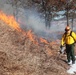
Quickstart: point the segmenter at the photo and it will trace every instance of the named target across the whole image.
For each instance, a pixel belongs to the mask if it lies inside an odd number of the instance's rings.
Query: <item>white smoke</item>
[[[29,30],[31,28],[35,31],[42,31],[46,29],[45,26],[44,19],[40,17],[40,14],[36,11],[33,9],[28,9],[24,10],[20,8],[20,11],[22,12],[19,12],[18,17],[19,20],[18,21],[21,25],[22,28],[26,28],[26,26]]]
[[[48,29],[46,29],[45,22],[45,18],[41,17],[41,15],[44,15],[38,12],[36,12],[38,11],[34,8],[27,9],[17,8],[17,12],[16,16],[15,16],[17,21],[19,22],[21,28],[25,30],[28,29],[32,29],[33,30],[35,34],[39,35],[45,38],[49,37],[50,38],[56,39],[60,36],[57,35],[60,35],[54,32],[60,32],[58,31],[62,32],[61,31],[63,32],[67,23],[66,24],[66,20],[54,21],[51,22],[51,27]],[[13,16],[13,12],[15,12],[16,11],[15,8],[14,6],[13,8],[11,4],[6,4],[5,1],[7,0],[3,1],[5,0],[0,0],[0,9],[5,12],[9,14],[9,15],[12,14]],[[75,25],[75,20],[74,23]]]

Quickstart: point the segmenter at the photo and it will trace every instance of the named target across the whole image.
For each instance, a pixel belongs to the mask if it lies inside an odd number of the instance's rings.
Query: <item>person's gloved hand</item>
[[[59,51],[61,55],[62,53],[61,49],[60,51]]]
[[[60,48],[62,49],[63,46],[61,44]]]
[[[65,47],[61,45],[60,47],[61,49],[60,50],[60,54],[63,54],[65,49]]]

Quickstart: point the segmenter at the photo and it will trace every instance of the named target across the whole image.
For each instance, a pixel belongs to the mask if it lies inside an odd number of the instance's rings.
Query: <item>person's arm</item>
[[[75,41],[76,41],[76,33],[74,32],[73,31],[72,36],[73,36]]]
[[[65,39],[65,35],[63,34],[61,41],[60,49],[61,47],[60,51],[60,55],[62,53],[64,53],[64,49]]]
[[[63,34],[61,41],[61,45],[64,46],[65,42],[65,35]]]

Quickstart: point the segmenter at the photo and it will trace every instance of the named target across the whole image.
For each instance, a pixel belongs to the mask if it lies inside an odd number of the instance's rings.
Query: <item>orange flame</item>
[[[27,33],[28,38],[30,38],[30,40],[34,42],[35,41],[34,38],[35,38],[34,35],[33,35],[31,30],[30,29]]]
[[[36,39],[36,38],[34,34],[33,35],[32,30],[29,30],[27,33],[27,37],[33,42],[38,45],[38,41],[34,39]]]
[[[42,38],[40,38],[40,42],[42,43],[49,44],[48,41]]]
[[[23,33],[24,35],[25,36],[29,38],[30,40],[36,44],[38,44],[38,40],[36,40],[36,38],[34,34],[33,34],[31,30],[30,30],[27,32],[23,31],[19,26],[20,26],[19,23],[17,23],[14,17],[15,16],[9,16],[4,13],[1,11],[0,12],[0,20],[4,21],[6,24],[12,27],[18,31]],[[43,43],[44,43],[48,44],[47,40],[46,40],[42,38],[40,38],[40,42]]]
[[[6,23],[15,29],[19,31],[21,31],[21,30],[18,23],[16,22],[14,17],[12,16],[8,16],[1,11],[0,12],[0,20],[4,21]]]
[[[18,31],[21,32],[26,36],[26,34],[28,38],[32,41],[36,43],[37,43],[35,40],[35,36],[33,35],[31,30],[30,29],[27,33],[20,28],[19,25],[20,27],[19,22],[18,24],[13,16],[9,16],[5,14],[1,11],[0,12],[0,20],[4,21],[6,24],[12,27]]]

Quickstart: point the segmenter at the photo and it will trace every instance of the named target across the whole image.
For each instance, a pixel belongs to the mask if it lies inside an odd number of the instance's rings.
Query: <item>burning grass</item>
[[[56,57],[59,47],[58,47],[59,45],[56,45],[56,43],[54,43],[54,42],[50,43],[48,41],[42,38],[39,38],[37,39],[37,36],[34,35],[33,32],[30,30],[26,32],[25,31],[21,30],[21,28],[20,28],[18,23],[16,23],[16,21],[15,21],[15,23],[11,23],[14,22],[14,21],[12,21],[10,22],[8,21],[8,17],[3,12],[0,13],[0,15],[2,15],[7,17],[4,17],[4,19],[0,17],[0,20],[3,20],[5,23],[4,23],[0,21],[1,24],[0,24],[1,30],[0,30],[0,57],[1,59],[0,62],[1,62],[1,66],[0,66],[1,70],[0,70],[0,73],[1,75],[69,75],[65,72],[65,68],[60,65],[60,62],[61,60],[59,60],[59,62],[57,62],[58,60],[57,60],[57,56]],[[11,26],[15,29],[13,31],[11,27],[9,27],[9,24],[12,24],[12,25],[10,25]],[[14,18],[10,20],[16,20]],[[16,24],[17,26],[12,26],[14,24],[15,25]],[[68,65],[65,65],[65,67]],[[64,64],[63,62],[61,62],[62,63]],[[7,20],[7,21],[4,20]],[[16,28],[18,28],[16,29]],[[32,37],[30,38],[30,37]],[[4,62],[6,62],[4,63]],[[3,14],[2,14],[3,13]],[[7,22],[8,21],[8,22]],[[18,25],[17,24],[18,24]],[[8,26],[7,25],[8,25]],[[16,31],[17,30],[17,31]]]
[[[4,21],[5,23],[18,31],[22,33],[32,41],[36,44],[38,44],[38,40],[36,38],[34,34],[33,35],[31,30],[30,30],[27,32],[26,32],[19,27],[20,26],[19,23],[18,24],[13,16],[9,16],[5,14],[1,11],[0,12],[0,20]],[[46,40],[42,38],[40,38],[40,42],[43,43],[44,43],[48,44],[47,40]]]

